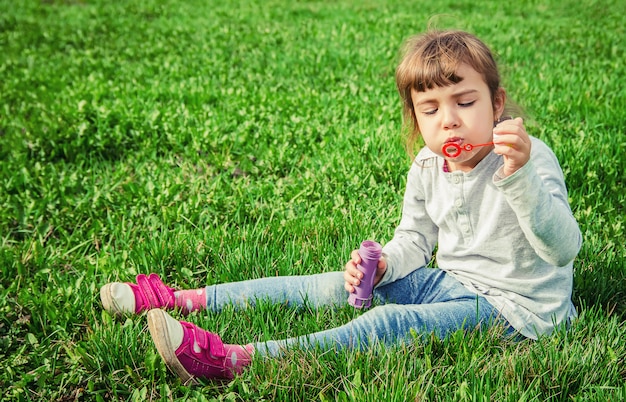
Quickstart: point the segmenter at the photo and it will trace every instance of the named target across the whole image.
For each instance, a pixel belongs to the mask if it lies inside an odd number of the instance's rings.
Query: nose
[[[460,125],[460,120],[458,115],[453,109],[447,108],[443,111],[443,115],[442,124],[444,129],[451,129],[458,128]]]

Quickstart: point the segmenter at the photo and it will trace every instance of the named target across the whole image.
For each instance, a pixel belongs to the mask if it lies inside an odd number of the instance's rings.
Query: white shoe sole
[[[101,287],[100,292],[100,298],[104,309],[109,312],[117,316],[121,316],[128,312],[121,309],[117,304],[114,299],[112,295],[112,291],[113,283],[108,283]]]
[[[158,309],[154,309],[147,312],[148,327],[153,341],[160,355],[169,369],[181,378],[184,383],[196,383],[195,377],[188,372],[183,366],[176,355],[172,343],[170,331],[167,323],[169,316],[162,310]]]

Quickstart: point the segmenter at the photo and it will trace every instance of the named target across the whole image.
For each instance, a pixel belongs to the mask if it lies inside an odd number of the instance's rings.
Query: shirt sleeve
[[[517,216],[520,226],[527,239],[539,257],[550,264],[560,267],[568,265],[576,256],[582,244],[582,235],[570,208],[563,174],[555,155],[544,143],[538,140],[533,140],[531,158],[528,163],[511,176],[501,179],[495,173],[493,182],[504,194],[508,203]]]
[[[437,239],[438,229],[429,216],[425,207],[425,199],[420,174],[422,169],[430,169],[434,167],[424,168],[414,162],[409,170],[403,204],[402,217],[391,241],[383,247],[383,254],[387,263],[387,270],[378,286],[393,282],[406,276],[416,269],[423,267],[430,262]]]

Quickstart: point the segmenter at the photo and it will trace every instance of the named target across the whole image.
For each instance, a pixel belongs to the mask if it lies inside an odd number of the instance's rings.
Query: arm
[[[495,177],[495,185],[502,191],[515,214],[526,237],[537,254],[545,261],[556,266],[565,266],[575,258],[582,244],[582,235],[568,203],[567,192],[562,171],[554,154],[544,143],[535,139],[532,143],[533,151],[530,160],[513,174],[502,179]]]
[[[414,162],[408,174],[401,220],[395,231],[394,238],[383,247],[383,253],[386,271],[378,285],[392,282],[404,277],[416,269],[423,267],[430,261],[437,239],[438,229],[431,219],[426,210],[426,204],[420,176],[422,169],[435,169],[435,167],[423,167]]]
[[[515,213],[523,232],[537,254],[547,262],[556,266],[564,266],[573,260],[580,249],[582,242],[582,236],[577,223],[571,212],[567,198],[567,192],[562,171],[555,155],[543,142],[531,138],[526,132],[521,117],[511,120],[507,120],[497,125],[494,129],[495,152],[503,156],[504,164],[494,176],[494,183],[504,194],[509,204]],[[531,156],[531,146],[533,151]]]

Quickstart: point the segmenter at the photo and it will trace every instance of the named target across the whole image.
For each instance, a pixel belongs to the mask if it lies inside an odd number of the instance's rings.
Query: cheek
[[[434,119],[422,119],[420,122],[420,127],[421,127],[423,131],[428,131],[432,135],[436,135],[440,126],[438,122]]]
[[[420,136],[424,138],[428,138],[430,131],[429,126],[426,122],[421,119],[416,119],[415,121],[416,129]]]

